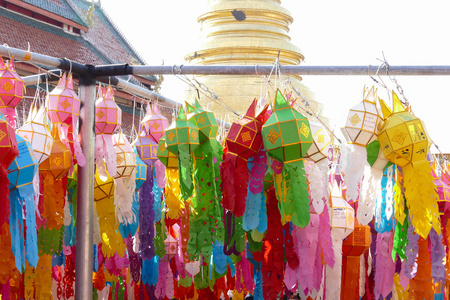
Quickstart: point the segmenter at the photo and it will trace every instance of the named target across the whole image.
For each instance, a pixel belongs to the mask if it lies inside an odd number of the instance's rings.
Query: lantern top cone
[[[12,56],[8,64],[5,64],[1,56],[0,59],[0,108],[7,107],[15,108],[19,102],[23,99],[23,81],[21,77],[17,73],[15,70],[14,61],[14,57]]]
[[[276,159],[281,162],[293,162],[302,159],[306,154],[313,142],[313,138],[308,120],[302,115],[290,106],[289,102],[284,97],[278,89],[277,91],[273,113],[262,128],[262,134],[264,138],[264,148],[268,151],[268,155]]]
[[[201,106],[197,99],[195,101],[195,106],[191,106],[190,104],[186,102],[186,106],[188,111],[188,119],[193,118],[197,125],[199,130],[200,138],[200,143],[202,143],[208,139],[213,139],[216,137],[218,130],[218,126],[217,121],[213,113],[209,111],[204,110]]]
[[[384,116],[386,119],[381,128],[378,137],[380,145],[386,159],[399,166],[404,167],[410,163],[426,159],[431,144],[424,124],[421,120],[407,111],[397,96],[393,91],[393,111],[381,100],[380,102]]]
[[[96,134],[112,134],[121,127],[122,115],[122,111],[117,105],[114,100],[114,93],[112,88],[109,84],[106,89],[102,87],[101,97],[96,101],[95,108],[96,109],[95,116],[95,128]]]
[[[147,110],[146,114],[141,122],[141,130],[140,135],[147,135],[157,144],[162,136],[164,136],[166,130],[169,125],[168,119],[161,114],[158,107],[156,103],[153,104],[153,108],[148,102],[147,105]]]
[[[231,126],[225,141],[228,153],[232,153],[245,160],[246,160],[255,155],[260,150],[262,143],[261,129],[264,123],[268,107],[267,104],[257,116],[256,113],[256,99],[254,99],[244,117],[233,122]]]

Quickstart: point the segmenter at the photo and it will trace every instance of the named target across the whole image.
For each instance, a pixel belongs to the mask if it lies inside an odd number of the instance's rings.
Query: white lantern
[[[310,126],[313,139],[313,143],[307,152],[305,158],[310,160],[316,162],[320,161],[328,157],[328,152],[331,142],[330,137],[323,125],[318,122],[314,121],[309,121]]]

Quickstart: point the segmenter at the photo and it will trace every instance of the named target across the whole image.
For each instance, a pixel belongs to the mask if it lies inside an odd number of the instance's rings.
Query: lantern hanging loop
[[[5,43],[2,45],[8,49],[9,58],[13,57],[12,56],[12,53],[10,47],[7,43]]]

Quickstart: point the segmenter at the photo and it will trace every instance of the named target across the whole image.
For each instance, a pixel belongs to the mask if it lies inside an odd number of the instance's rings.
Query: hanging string
[[[178,66],[174,65],[172,68],[172,73],[175,77],[179,79],[194,89],[198,89],[203,95],[212,100],[240,118],[242,117],[240,114],[227,104],[219,98],[215,92],[211,90],[204,84],[200,82],[194,78],[190,79],[185,75],[181,73],[181,69],[182,65],[178,67]]]

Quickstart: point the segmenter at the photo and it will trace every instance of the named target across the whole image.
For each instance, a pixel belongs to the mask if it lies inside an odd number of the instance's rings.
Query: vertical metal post
[[[94,163],[95,135],[94,124],[96,82],[94,77],[80,77],[79,81],[81,105],[80,116],[80,135],[83,147],[83,153],[86,159],[86,166],[78,168],[77,200],[76,253],[76,269],[75,292],[75,299],[84,300],[88,300],[92,299],[92,293],[93,285],[92,281],[93,261],[93,231],[94,187]]]

